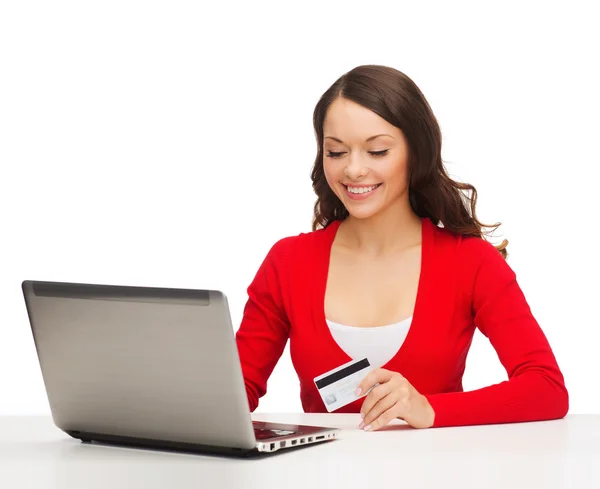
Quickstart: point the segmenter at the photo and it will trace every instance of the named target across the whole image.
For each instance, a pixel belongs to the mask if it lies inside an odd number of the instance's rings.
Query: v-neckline
[[[399,357],[404,356],[410,349],[415,337],[419,334],[423,323],[425,289],[428,283],[428,276],[431,244],[433,237],[433,224],[429,218],[425,217],[420,219],[422,224],[421,233],[421,261],[417,291],[411,323],[404,341],[396,353],[380,368],[389,369],[390,365],[395,363]],[[324,249],[324,272],[321,278],[319,291],[317,295],[318,319],[319,326],[323,329],[323,334],[334,350],[342,360],[342,364],[353,360],[334,339],[328,326],[325,311],[325,298],[330,267],[332,246],[342,220],[335,220],[326,229],[326,243]]]

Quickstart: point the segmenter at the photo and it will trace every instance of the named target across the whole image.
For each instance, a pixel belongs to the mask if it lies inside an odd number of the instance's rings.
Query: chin
[[[380,209],[354,209],[346,207],[347,210],[350,216],[355,219],[360,219],[362,220],[367,219],[377,214]]]

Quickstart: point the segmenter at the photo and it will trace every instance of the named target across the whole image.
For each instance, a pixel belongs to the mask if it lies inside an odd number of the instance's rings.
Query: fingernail
[[[355,392],[356,395],[359,396],[361,394],[362,390],[360,387],[358,387]]]
[[[364,419],[365,415],[365,414],[361,412],[360,415],[361,419]]]
[[[361,422],[358,427],[358,429],[362,429],[364,427],[365,423],[363,422]]]
[[[365,427],[364,430],[365,431],[369,431],[371,429],[371,425],[369,425]]]

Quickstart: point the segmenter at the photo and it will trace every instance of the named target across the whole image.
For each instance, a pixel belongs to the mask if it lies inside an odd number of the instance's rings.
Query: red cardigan
[[[561,372],[546,338],[530,309],[512,269],[491,243],[480,238],[458,235],[435,225],[427,218],[422,218],[422,263],[416,303],[409,332],[398,352],[383,368],[401,373],[419,392],[427,397],[435,412],[434,427],[528,421],[563,418],[568,412],[568,395]],[[305,412],[327,412],[313,382],[315,377],[351,360],[331,336],[324,314],[324,299],[331,245],[341,221],[334,221],[327,228],[281,239],[271,248],[248,289],[248,297],[236,339],[251,412],[255,410],[259,400],[266,392],[267,381],[282,353],[289,337],[291,358],[300,382],[300,397]],[[508,381],[464,393],[461,379],[476,326],[489,339],[508,375]],[[335,412],[358,413],[363,402],[364,397]]]

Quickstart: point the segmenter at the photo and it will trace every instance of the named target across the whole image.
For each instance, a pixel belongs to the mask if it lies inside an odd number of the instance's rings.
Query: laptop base
[[[130,448],[163,450],[206,455],[227,455],[237,457],[246,457],[262,455],[256,448],[252,449],[233,448],[227,447],[207,445],[161,440],[96,433],[76,431],[65,431],[68,435],[85,443],[99,442],[99,443],[126,447]]]

